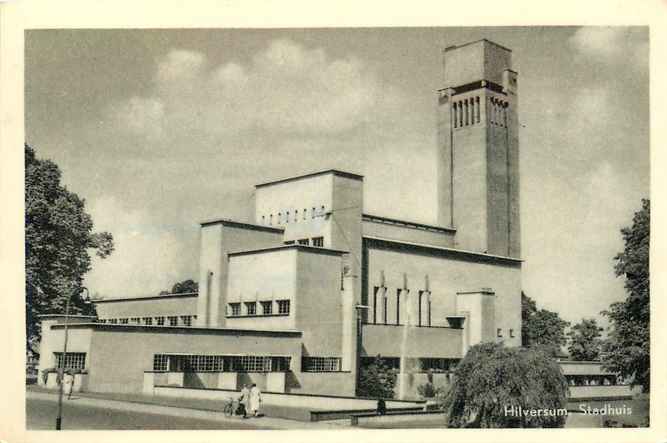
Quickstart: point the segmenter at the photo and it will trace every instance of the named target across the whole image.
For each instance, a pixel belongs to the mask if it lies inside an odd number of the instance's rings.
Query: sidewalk
[[[131,412],[157,414],[230,423],[236,423],[244,420],[239,417],[227,417],[221,412],[219,403],[205,400],[192,400],[165,398],[123,394],[75,393],[73,397],[78,405],[114,409]],[[264,416],[250,419],[253,425],[267,429],[282,429],[286,430],[307,429],[340,429],[349,426],[349,420],[340,420],[336,422],[304,422]],[[29,387],[26,391],[27,398],[51,401],[57,401],[59,393],[41,388]]]

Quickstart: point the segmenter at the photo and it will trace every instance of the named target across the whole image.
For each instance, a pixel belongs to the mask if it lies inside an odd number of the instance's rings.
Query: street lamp
[[[62,418],[62,403],[64,379],[64,375],[66,362],[68,339],[68,334],[69,312],[71,298],[77,293],[73,292],[67,299],[66,305],[65,316],[64,341],[64,346],[60,368],[58,368],[59,380],[58,414],[56,420],[56,430],[61,430]],[[81,287],[87,293],[83,300],[86,301],[90,298],[89,291],[86,287]]]
[[[358,395],[360,379],[361,371],[361,360],[362,338],[362,313],[370,308],[366,305],[357,304],[355,307],[357,320],[357,337],[356,354],[356,373],[355,394]]]

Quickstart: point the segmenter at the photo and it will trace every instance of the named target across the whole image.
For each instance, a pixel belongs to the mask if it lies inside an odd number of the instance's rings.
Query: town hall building
[[[357,392],[360,368],[379,357],[402,372],[399,382],[407,393],[429,376],[435,384],[448,382],[450,371],[472,345],[482,342],[502,342],[509,346],[521,345],[521,270],[517,72],[512,70],[512,51],[486,39],[444,49],[444,80],[437,94],[437,163],[438,218],[431,225],[367,213],[364,209],[364,177],[351,172],[331,169],[256,184],[254,221],[215,219],[200,223],[199,293],[96,300],[97,318],[71,316],[66,324],[64,316],[44,316],[40,366],[41,371],[60,365],[85,372],[82,388],[90,391],[144,393],[161,386],[238,390],[243,383],[254,382],[265,392],[354,396]],[[66,325],[68,330],[68,352],[63,358]]]

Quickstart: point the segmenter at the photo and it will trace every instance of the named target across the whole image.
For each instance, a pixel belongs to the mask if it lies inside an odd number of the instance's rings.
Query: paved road
[[[74,397],[71,401],[63,400],[63,417],[62,426],[63,430],[143,430],[153,430],[157,429],[168,430],[258,429],[266,429],[270,428],[261,423],[262,418],[245,420],[239,419],[217,421],[200,419],[189,417],[182,417],[121,410],[78,403]],[[42,399],[26,398],[27,430],[54,430],[57,411],[57,401]]]

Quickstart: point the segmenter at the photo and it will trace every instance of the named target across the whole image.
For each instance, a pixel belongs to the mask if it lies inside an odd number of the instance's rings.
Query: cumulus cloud
[[[112,104],[110,107],[110,113],[116,122],[118,127],[122,128],[130,134],[135,135],[144,136],[150,139],[157,139],[162,136],[165,113],[164,112],[164,105],[161,100],[154,98],[144,98],[135,96],[126,100]]]
[[[570,44],[584,55],[596,57],[614,57],[620,54],[624,50],[625,42],[628,37],[628,27],[582,27],[569,40]]]
[[[230,60],[209,70],[203,54],[191,51],[173,50],[157,64],[153,92],[145,98],[133,97],[110,111],[115,114],[121,113],[129,131],[134,132],[144,129],[149,133],[159,127],[169,131],[201,131],[226,135],[234,135],[251,129],[303,135],[316,134],[334,134],[350,130],[370,120],[396,117],[401,99],[397,91],[382,87],[376,74],[355,57],[332,59],[321,49],[308,49],[289,40],[275,40],[245,65]],[[137,119],[129,122],[129,115]]]

